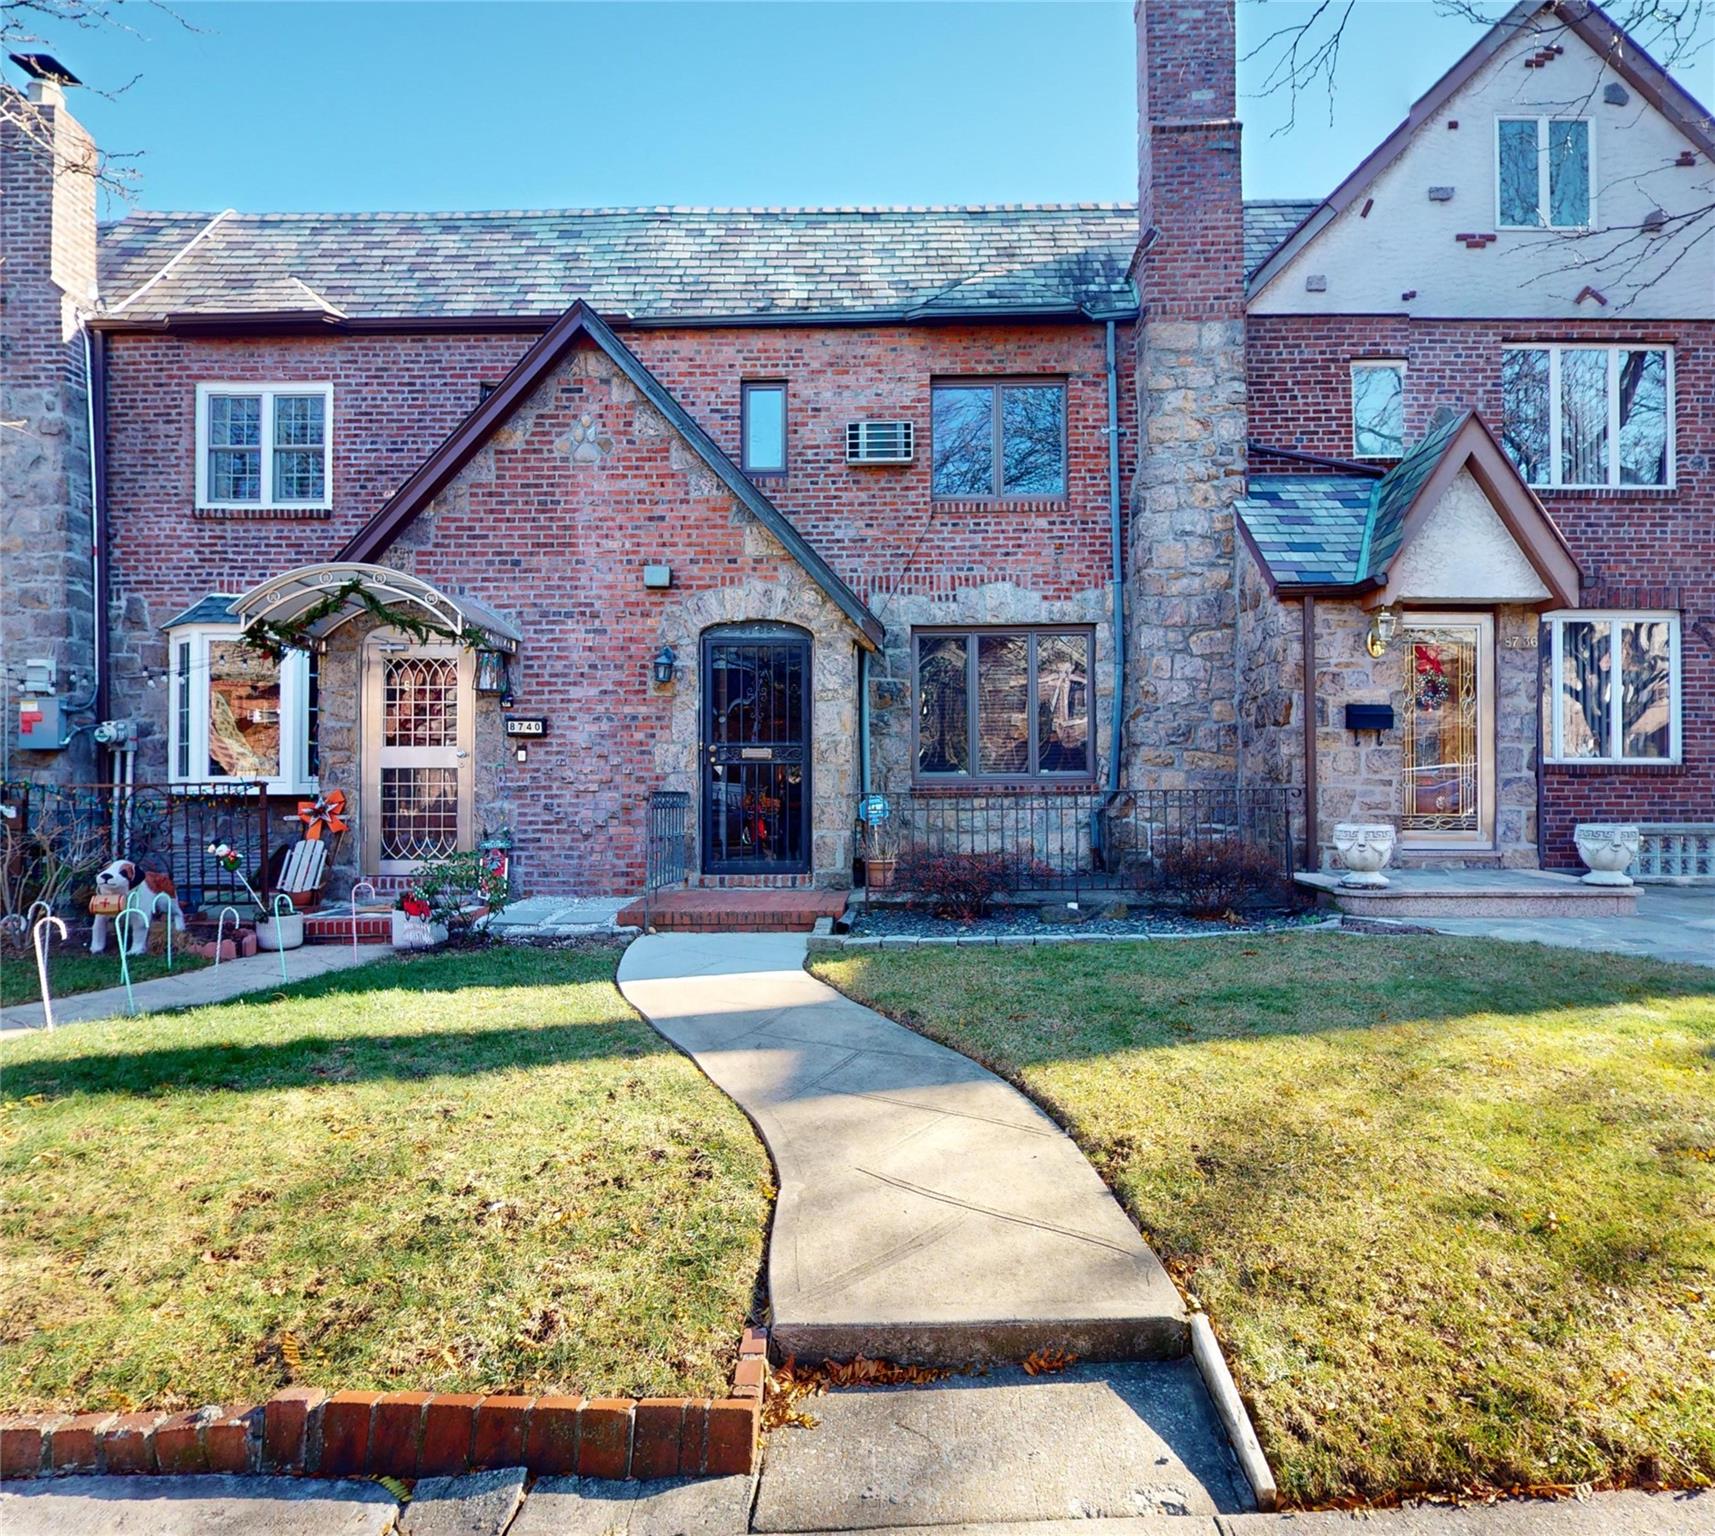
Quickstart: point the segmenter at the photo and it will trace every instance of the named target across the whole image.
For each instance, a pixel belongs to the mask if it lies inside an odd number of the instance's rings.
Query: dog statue
[[[127,925],[130,933],[129,953],[136,955],[145,952],[159,894],[168,895],[167,917],[175,932],[183,932],[187,923],[171,875],[140,870],[130,860],[115,860],[95,876],[96,892],[89,905],[93,918],[90,951],[98,954],[105,950],[110,929],[124,909],[131,892],[141,883],[143,893],[136,906],[146,920]]]

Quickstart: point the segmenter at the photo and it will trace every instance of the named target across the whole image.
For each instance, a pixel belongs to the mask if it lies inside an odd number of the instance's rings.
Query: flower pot
[[[894,882],[897,861],[895,856],[871,856],[867,858],[865,868],[865,889],[876,890],[891,888]]]
[[[1575,841],[1578,853],[1590,871],[1582,877],[1584,883],[1600,886],[1630,886],[1634,881],[1624,872],[1637,858],[1641,840],[1639,827],[1634,824],[1598,824],[1588,823],[1575,826]]]
[[[398,949],[428,948],[445,941],[449,934],[445,924],[434,922],[426,918],[415,917],[400,910],[394,910],[391,914],[391,944]]]
[[[261,950],[272,951],[301,947],[304,942],[304,918],[300,913],[259,919],[255,926],[257,942]]]
[[[1395,827],[1386,823],[1344,823],[1334,826],[1333,837],[1336,852],[1346,871],[1339,882],[1344,888],[1381,888],[1390,884],[1381,872],[1391,859],[1396,839]]]

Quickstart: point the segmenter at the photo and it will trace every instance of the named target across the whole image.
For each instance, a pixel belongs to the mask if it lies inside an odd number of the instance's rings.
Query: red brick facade
[[[1580,821],[1708,822],[1715,819],[1715,322],[1665,322],[1412,319],[1404,316],[1252,316],[1247,326],[1247,368],[1253,442],[1343,459],[1352,454],[1350,363],[1363,357],[1405,360],[1405,437],[1420,438],[1437,407],[1474,408],[1493,424],[1501,421],[1500,352],[1506,344],[1572,342],[1647,343],[1674,347],[1676,483],[1671,489],[1543,490],[1540,497],[1577,558],[1584,578],[1582,605],[1591,608],[1663,608],[1681,613],[1682,762],[1667,767],[1544,766],[1542,852],[1547,867],[1578,868],[1572,830]],[[1279,473],[1314,467],[1253,452],[1251,468]]]

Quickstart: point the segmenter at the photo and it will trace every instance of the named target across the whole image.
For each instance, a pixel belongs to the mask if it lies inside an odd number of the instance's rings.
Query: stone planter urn
[[[1579,855],[1590,871],[1582,877],[1584,883],[1599,886],[1630,886],[1635,882],[1624,872],[1637,858],[1640,845],[1640,829],[1636,824],[1578,824],[1575,829],[1575,841]]]
[[[391,943],[395,949],[429,948],[445,941],[449,935],[446,925],[396,909],[391,912]]]
[[[1333,836],[1336,853],[1345,870],[1339,883],[1344,887],[1369,888],[1384,888],[1390,883],[1381,872],[1391,860],[1396,838],[1395,827],[1385,823],[1342,823],[1335,826]]]

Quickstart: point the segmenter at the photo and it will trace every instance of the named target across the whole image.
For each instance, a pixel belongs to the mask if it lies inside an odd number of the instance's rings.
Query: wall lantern
[[[1391,608],[1384,607],[1378,609],[1372,614],[1365,648],[1372,658],[1381,658],[1386,652],[1396,630],[1396,616]]]
[[[671,646],[663,646],[654,659],[652,665],[653,679],[656,685],[665,687],[673,683],[676,667],[676,654]]]
[[[502,695],[510,693],[508,661],[505,653],[494,650],[479,650],[477,654],[475,684],[476,691],[481,694]]]

